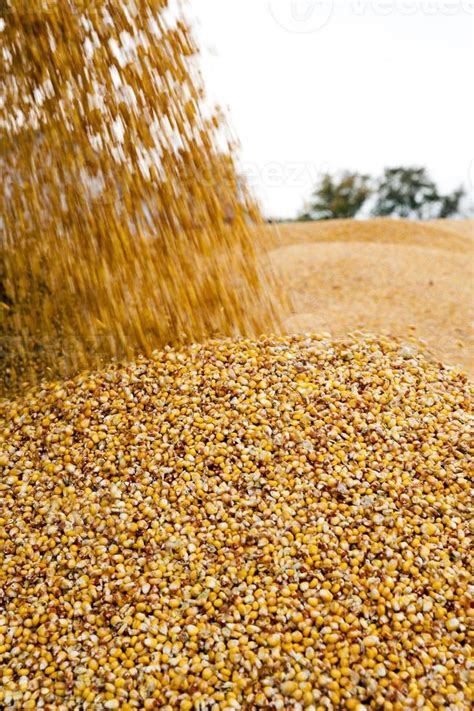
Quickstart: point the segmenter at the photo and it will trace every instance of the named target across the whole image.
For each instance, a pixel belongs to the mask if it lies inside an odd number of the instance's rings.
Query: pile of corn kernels
[[[341,340],[304,337],[225,341],[156,353],[153,357],[45,386],[25,397],[1,404],[0,505],[0,707],[20,709],[160,709],[169,710],[302,709],[462,710],[471,708],[473,666],[469,643],[469,470],[473,460],[468,418],[472,392],[465,376],[428,360],[409,347],[391,339],[356,336]]]

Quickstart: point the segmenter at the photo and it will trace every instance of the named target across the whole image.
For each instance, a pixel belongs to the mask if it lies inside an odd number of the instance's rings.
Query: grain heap
[[[0,36],[3,66],[0,111],[0,361],[3,390],[15,389],[24,377],[69,375],[79,368],[95,366],[103,358],[151,352],[154,348],[217,335],[254,335],[273,328],[273,307],[267,299],[248,225],[258,216],[234,167],[233,146],[219,112],[209,112],[195,63],[196,47],[181,14],[171,13],[177,4],[164,0],[27,0],[0,0]]]
[[[16,708],[153,709],[380,709],[471,709],[472,656],[469,644],[469,469],[472,464],[468,423],[472,392],[464,376],[429,361],[394,340],[358,336],[336,342],[314,337],[221,341],[155,353],[152,357],[46,386],[23,399],[3,403],[0,492],[0,706]]]

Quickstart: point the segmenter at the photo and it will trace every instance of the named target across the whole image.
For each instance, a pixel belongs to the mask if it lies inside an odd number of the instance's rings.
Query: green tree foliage
[[[463,198],[465,194],[464,190],[461,187],[451,194],[446,195],[441,198],[440,208],[439,211],[438,218],[447,218],[459,214],[460,203]]]
[[[431,179],[424,168],[418,167],[395,167],[386,169],[377,187],[377,198],[372,212],[372,216],[395,216],[404,218],[427,219],[446,218],[458,213],[461,200],[465,192],[461,189],[457,190],[451,194],[441,195],[436,185]]]
[[[385,169],[381,179],[375,180],[366,175],[347,171],[334,176],[328,173],[322,175],[304,212],[297,219],[309,221],[357,217],[365,207],[364,213],[374,217],[397,217],[409,219],[439,219],[460,215],[460,206],[465,193],[461,187],[449,194],[442,195],[424,167],[395,167]]]
[[[371,194],[372,190],[369,176],[356,173],[345,172],[337,176],[333,176],[327,173],[322,176],[314,191],[306,211],[299,216],[301,220],[322,220],[355,217]]]

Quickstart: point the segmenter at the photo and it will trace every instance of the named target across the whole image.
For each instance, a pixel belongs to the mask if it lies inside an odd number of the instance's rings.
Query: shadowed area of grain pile
[[[293,315],[286,320],[285,327],[288,332],[329,332],[337,336],[359,329],[405,337],[410,334],[426,342],[426,347],[437,359],[459,366],[474,376],[474,221],[436,221],[425,223],[386,219],[367,221],[342,220],[313,223],[290,224],[267,228],[268,245],[273,244],[272,263],[282,276],[286,288],[292,299]]]
[[[469,622],[469,472],[473,462],[468,418],[473,395],[464,376],[429,362],[407,346],[390,339],[350,338],[337,341],[304,337],[227,341],[156,353],[153,358],[89,374],[36,391],[24,399],[3,404],[1,413],[6,423],[0,447],[0,582],[2,610],[0,617],[0,704],[15,708],[198,709],[409,709],[471,709]]]

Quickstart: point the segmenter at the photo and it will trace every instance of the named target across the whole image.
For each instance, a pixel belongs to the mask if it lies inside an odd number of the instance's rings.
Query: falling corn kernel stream
[[[164,0],[96,0],[88,2],[33,0],[26,3],[1,0],[2,102],[0,107],[2,255],[1,292],[2,363],[5,386],[40,377],[68,373],[106,358],[149,352],[153,347],[216,335],[253,334],[273,328],[275,310],[266,294],[248,225],[259,216],[234,168],[233,145],[218,111],[210,115],[195,62],[196,50],[190,33],[175,4]]]

